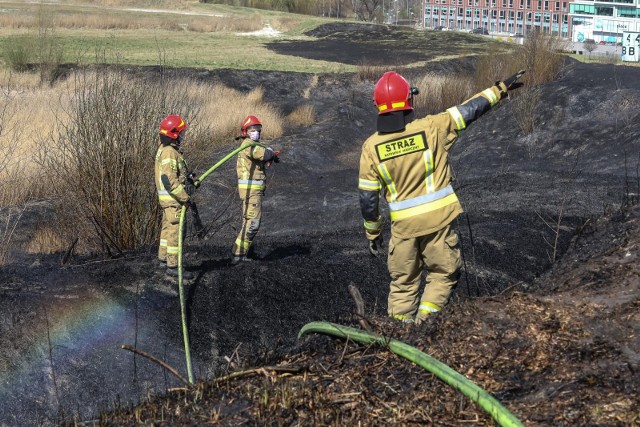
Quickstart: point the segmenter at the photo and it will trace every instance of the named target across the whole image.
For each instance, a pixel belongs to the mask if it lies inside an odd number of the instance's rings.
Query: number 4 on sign
[[[640,33],[637,33],[635,38],[635,42],[639,45],[640,45]],[[631,43],[631,33],[628,34],[626,39],[628,43]]]

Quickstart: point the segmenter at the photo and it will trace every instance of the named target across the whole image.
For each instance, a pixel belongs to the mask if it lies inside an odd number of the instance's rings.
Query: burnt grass
[[[318,119],[312,126],[288,128],[284,136],[267,142],[282,150],[282,161],[271,169],[261,229],[257,239],[253,262],[230,266],[230,252],[240,207],[234,188],[234,165],[228,163],[199,189],[195,199],[209,231],[207,240],[197,240],[189,227],[184,261],[197,277],[185,287],[190,344],[197,384],[189,388],[153,362],[118,348],[127,343],[163,359],[186,377],[177,287],[156,265],[153,246],[113,259],[76,256],[61,268],[60,255],[40,256],[16,252],[0,273],[2,413],[0,424],[177,425],[496,425],[478,405],[430,373],[385,349],[315,334],[298,339],[299,330],[310,321],[327,321],[357,328],[361,325],[348,285],[358,287],[365,304],[365,317],[374,333],[408,343],[450,366],[489,392],[526,425],[555,426],[595,425],[618,426],[640,424],[640,283],[637,253],[640,247],[639,160],[640,68],[568,62],[560,78],[542,87],[534,133],[523,136],[514,120],[513,100],[506,100],[461,134],[453,153],[454,185],[466,211],[455,223],[463,243],[464,268],[450,305],[419,327],[404,326],[385,316],[389,278],[384,259],[369,257],[361,223],[356,187],[360,145],[374,129],[375,113],[370,102],[374,81],[360,81],[358,76],[225,70],[185,70],[193,76],[248,91],[261,84],[268,99],[285,114],[304,103],[313,103]],[[269,47],[282,54],[352,63],[390,63],[419,54],[427,62],[438,43],[418,44],[414,35],[393,28],[328,25],[315,30],[319,42],[275,42]],[[58,305],[71,314],[83,300],[109,301],[111,312],[96,311],[99,340],[83,343],[73,329],[54,330]],[[432,62],[406,71],[410,77],[428,70],[442,73],[473,69],[473,59]],[[50,216],[46,201],[28,207],[20,239],[27,240],[35,223]],[[478,37],[433,32],[419,37],[448,37],[452,52]],[[229,147],[199,162],[206,167],[229,151]],[[34,346],[44,329],[50,332],[45,347]]]

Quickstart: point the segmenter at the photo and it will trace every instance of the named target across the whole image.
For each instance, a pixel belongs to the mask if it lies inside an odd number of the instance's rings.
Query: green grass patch
[[[223,68],[312,72],[353,72],[356,67],[335,62],[300,58],[278,54],[265,48],[265,44],[274,41],[274,37],[262,35],[242,35],[260,30],[267,26],[281,33],[277,40],[297,40],[307,38],[302,34],[318,25],[333,20],[317,17],[219,5],[202,4],[195,2],[181,2],[179,9],[175,4],[161,2],[158,10],[142,11],[132,5],[114,5],[105,7],[67,2],[56,4],[41,4],[12,2],[0,3],[0,59],[6,66],[15,62],[15,49],[10,48],[37,36],[44,15],[52,22],[52,36],[63,48],[63,62],[87,64],[105,62],[144,66],[162,64],[174,67],[191,67],[211,69]],[[149,8],[148,2],[139,2]]]

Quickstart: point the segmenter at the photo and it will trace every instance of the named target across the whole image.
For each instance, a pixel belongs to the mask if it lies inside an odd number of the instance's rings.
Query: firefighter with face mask
[[[374,102],[378,110],[377,131],[363,143],[359,171],[359,199],[370,253],[376,257],[381,250],[382,238],[381,229],[382,219],[379,213],[379,198],[383,192],[390,210],[391,234],[388,251],[388,267],[391,278],[388,300],[388,315],[401,321],[421,323],[430,313],[438,312],[446,305],[457,282],[461,265],[461,255],[457,233],[450,224],[463,210],[451,185],[452,175],[448,160],[449,153],[460,132],[499,102],[510,90],[520,85],[516,82],[524,70],[477,94],[468,100],[441,113],[418,119],[414,117],[413,96],[419,93],[400,74],[391,71],[385,73],[377,82],[374,89]],[[426,269],[426,285],[421,295],[419,290],[423,269]]]
[[[240,231],[233,245],[232,250],[233,255],[232,264],[237,264],[241,262],[250,260],[247,255],[254,239],[260,227],[262,201],[266,187],[266,177],[265,168],[279,162],[279,151],[274,151],[271,147],[252,146],[238,153],[236,169],[237,173],[239,195],[242,201],[242,222]],[[262,125],[259,119],[254,115],[250,115],[241,122],[241,135],[236,138],[241,146],[251,142],[259,142],[262,130]]]
[[[181,150],[181,144],[188,126],[182,117],[178,115],[169,115],[162,120],[160,127],[160,144],[155,157],[155,179],[159,201],[162,211],[162,224],[158,256],[161,266],[166,266],[167,276],[178,276],[178,255],[179,223],[182,205],[189,207],[190,203],[190,197],[186,190],[187,166]],[[183,271],[183,279],[193,278],[193,274],[188,271]]]

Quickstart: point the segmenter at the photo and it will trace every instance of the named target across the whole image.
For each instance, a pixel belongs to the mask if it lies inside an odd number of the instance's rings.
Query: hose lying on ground
[[[405,343],[376,335],[360,330],[327,322],[312,322],[303,326],[299,333],[298,339],[310,333],[321,333],[351,340],[366,345],[375,344],[389,349],[394,353],[407,359],[417,364],[435,375],[446,383],[473,400],[483,409],[501,426],[524,426],[522,422],[512,414],[498,401],[490,394],[462,375],[445,364],[421,351]]]

